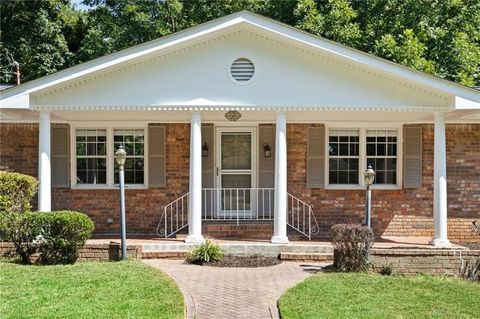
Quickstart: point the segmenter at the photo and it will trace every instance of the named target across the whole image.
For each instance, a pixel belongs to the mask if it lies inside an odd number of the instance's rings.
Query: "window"
[[[136,186],[144,186],[146,182],[145,177],[146,170],[145,163],[145,129],[141,128],[130,128],[105,127],[101,128],[79,128],[75,129],[75,160],[76,164],[72,165],[72,181],[76,181],[76,185],[80,187],[91,187],[97,185],[101,188],[107,188],[114,187],[118,182],[118,167],[114,155],[119,146],[123,146],[127,154],[125,165],[125,183]]]
[[[371,165],[376,172],[375,181],[376,184],[396,184],[397,182],[396,174],[397,160],[397,130],[367,130],[366,135],[366,147],[367,165]]]
[[[76,168],[77,184],[107,184],[107,167],[106,163],[107,155],[107,138],[105,129],[84,129],[82,130],[77,130],[76,139],[76,151],[77,163]]]
[[[397,163],[400,161],[398,152],[399,134],[399,129],[381,129],[359,128],[355,129],[333,128],[328,131],[328,148],[327,153],[328,157],[327,166],[328,164],[327,185],[332,186],[348,186],[359,187],[363,186],[363,173],[368,165],[372,166],[376,173],[374,184],[390,187],[398,185],[398,170]]]
[[[359,130],[331,130],[329,137],[329,184],[358,184],[359,176]]]
[[[144,184],[144,129],[114,129],[114,149],[117,150],[120,145],[123,145],[127,155],[124,169],[125,183],[128,184]],[[118,184],[118,166],[114,158],[114,182]]]

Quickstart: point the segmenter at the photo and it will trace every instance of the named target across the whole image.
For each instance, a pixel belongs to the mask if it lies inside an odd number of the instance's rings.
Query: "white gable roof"
[[[362,107],[367,106],[392,108],[437,107],[447,109],[480,109],[480,92],[458,84],[437,78],[301,31],[289,26],[249,12],[239,12],[174,34],[109,55],[0,92],[0,108],[42,108],[53,107],[72,108],[77,107],[86,109],[106,106],[131,107],[180,107],[201,106],[243,108],[253,107],[321,108]],[[233,88],[232,83],[220,83],[218,75],[221,69],[225,77],[229,65],[235,57],[250,56],[257,67],[258,77],[249,86]]]

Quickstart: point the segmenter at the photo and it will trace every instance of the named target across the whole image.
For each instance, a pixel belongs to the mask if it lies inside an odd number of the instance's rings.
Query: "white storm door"
[[[241,218],[251,217],[254,213],[253,207],[254,207],[255,195],[253,189],[256,185],[255,165],[256,161],[255,150],[256,139],[255,128],[217,128],[217,181],[218,195],[217,197],[218,217],[229,218],[243,217]]]

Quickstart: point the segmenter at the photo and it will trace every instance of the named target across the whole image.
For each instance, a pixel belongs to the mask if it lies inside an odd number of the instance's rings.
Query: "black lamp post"
[[[119,175],[120,197],[120,210],[121,232],[121,239],[122,259],[125,260],[127,259],[126,238],[126,231],[125,208],[125,195],[124,172],[124,166],[126,159],[126,153],[122,145],[118,149],[115,153],[115,158],[119,167]]]
[[[371,165],[368,165],[367,169],[364,173],[364,179],[366,187],[366,203],[365,207],[366,219],[366,226],[370,228],[371,226],[371,187],[374,181],[375,177],[375,172],[372,167]]]

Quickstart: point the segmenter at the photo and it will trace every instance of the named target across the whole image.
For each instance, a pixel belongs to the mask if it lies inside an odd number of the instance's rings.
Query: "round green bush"
[[[0,232],[5,240],[13,242],[16,248],[16,253],[20,256],[22,263],[31,263],[31,256],[38,252],[39,256],[37,262],[43,264],[73,264],[77,259],[79,250],[92,235],[94,228],[94,223],[88,216],[80,212],[68,211],[56,211],[54,212],[28,212],[23,214],[7,213],[0,219]]]

